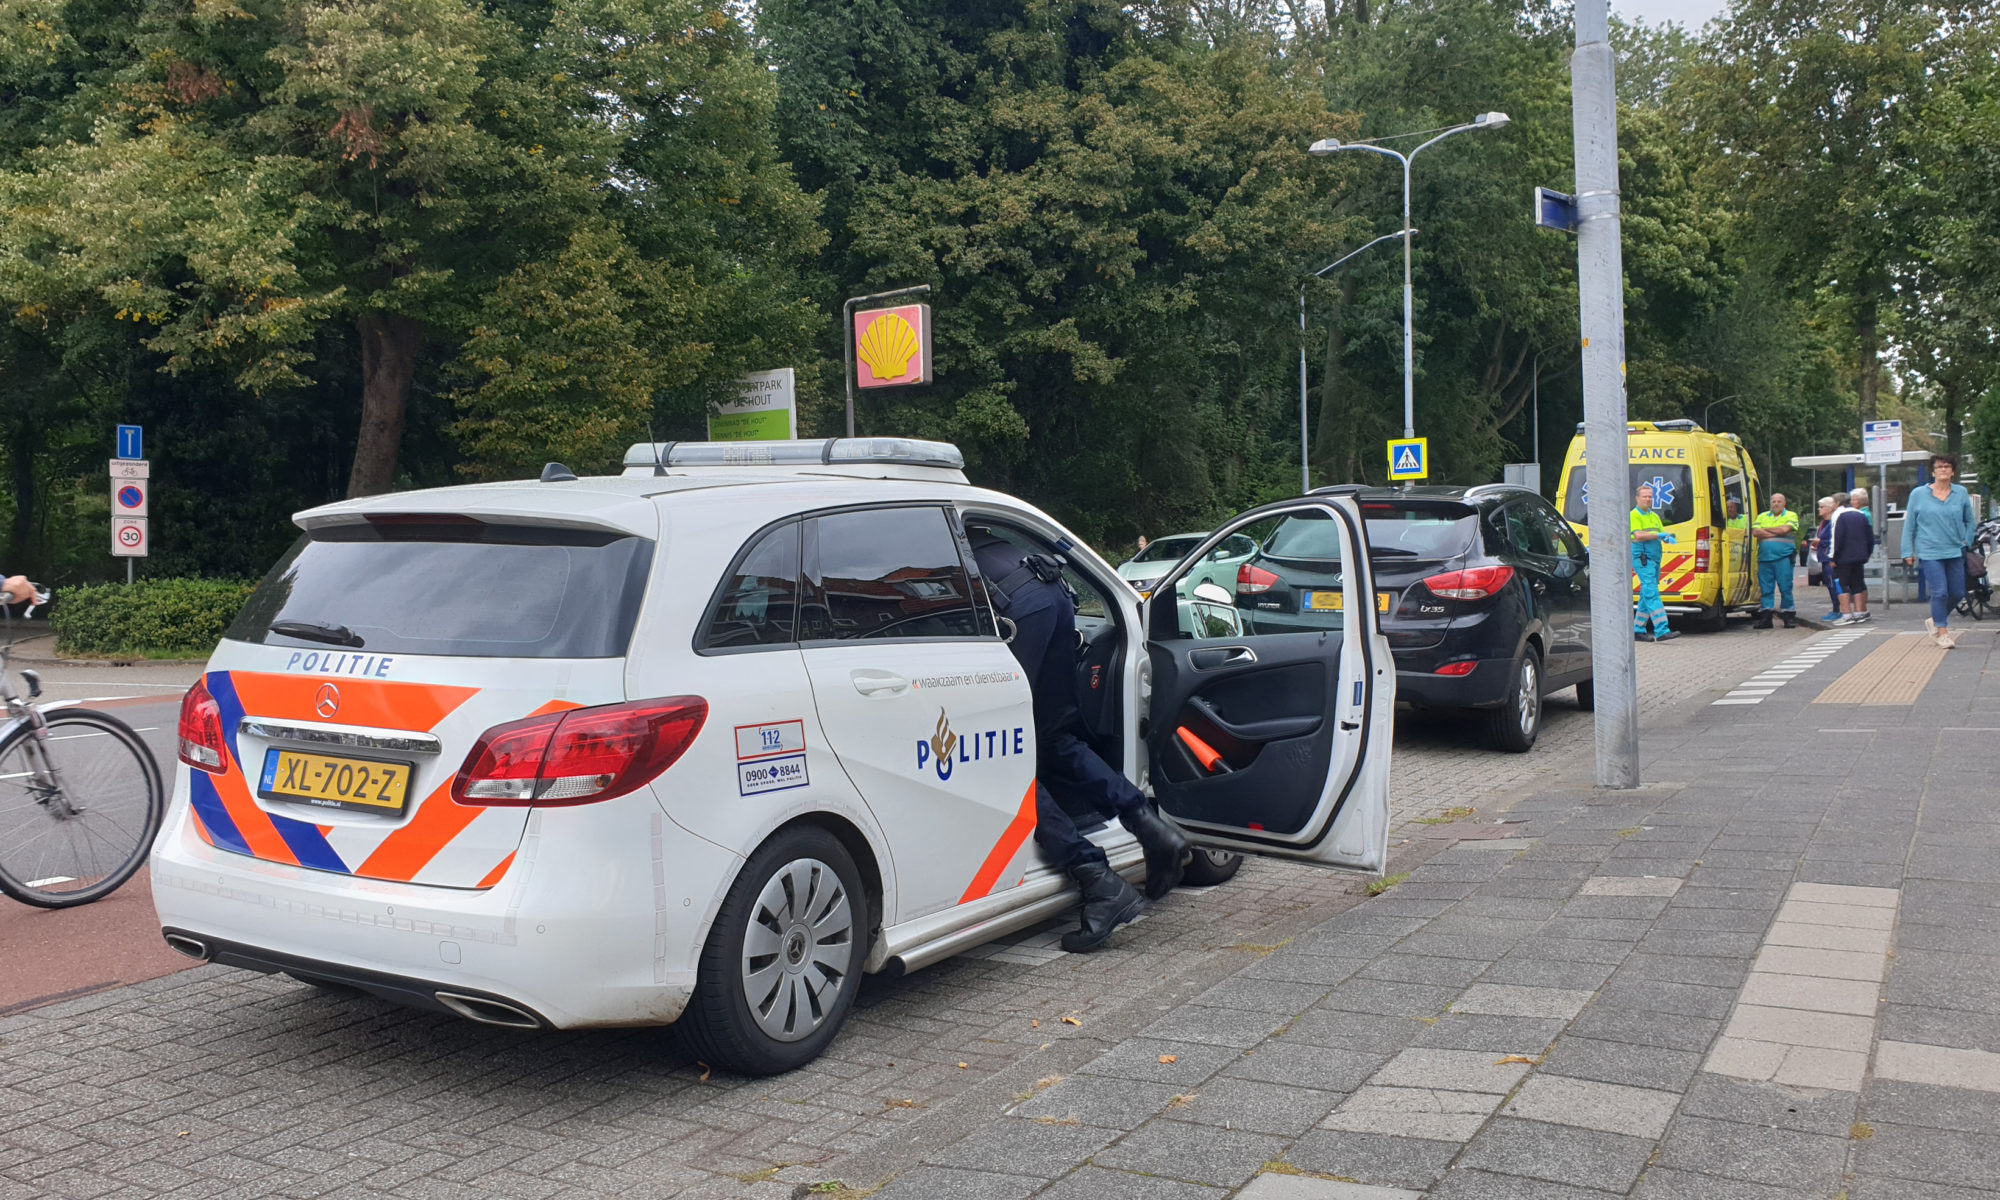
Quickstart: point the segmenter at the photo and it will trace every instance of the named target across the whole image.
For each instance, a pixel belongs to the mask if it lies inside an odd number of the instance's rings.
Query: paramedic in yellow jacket
[[[1673,536],[1665,531],[1663,518],[1654,509],[1654,493],[1650,485],[1642,485],[1636,490],[1635,505],[1630,514],[1631,565],[1639,584],[1639,593],[1634,618],[1634,636],[1641,641],[1664,641],[1678,635],[1669,627],[1668,619],[1659,591],[1659,583],[1664,541],[1671,541]]]

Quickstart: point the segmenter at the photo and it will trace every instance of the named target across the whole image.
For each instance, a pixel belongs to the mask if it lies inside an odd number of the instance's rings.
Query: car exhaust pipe
[[[434,998],[449,1010],[465,1018],[482,1024],[521,1029],[540,1029],[543,1023],[533,1014],[507,1003],[490,998],[439,991],[434,993]]]
[[[167,932],[162,935],[168,946],[176,952],[201,962],[210,961],[212,951],[207,943],[197,938],[174,932]]]

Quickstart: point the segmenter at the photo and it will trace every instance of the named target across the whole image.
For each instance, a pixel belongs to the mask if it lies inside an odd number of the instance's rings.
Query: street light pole
[[[1320,269],[1307,278],[1300,281],[1298,292],[1299,326],[1299,390],[1302,483],[1301,495],[1311,491],[1308,460],[1308,391],[1307,382],[1305,290],[1311,279],[1321,278],[1365,251],[1382,242],[1400,237],[1408,238],[1403,232],[1397,232],[1378,237]]]
[[[1574,10],[1577,43],[1571,61],[1579,287],[1585,421],[1585,460],[1600,486],[1588,493],[1586,518],[1597,584],[1590,589],[1596,783],[1603,788],[1632,788],[1639,785],[1638,724],[1634,638],[1625,631],[1632,614],[1629,571],[1627,407],[1624,385],[1624,319],[1614,57],[1609,41],[1609,0],[1577,0]]]
[[[852,297],[844,301],[842,337],[844,344],[846,407],[845,431],[847,437],[855,437],[854,356],[854,336],[852,314],[854,306],[910,295],[928,294],[932,288],[927,283],[868,295]]]
[[[1741,394],[1731,394],[1731,395],[1707,402],[1704,407],[1703,417],[1701,422],[1703,429],[1710,429],[1708,415],[1711,409],[1715,406],[1737,398]]]
[[[1336,139],[1321,139],[1310,146],[1308,152],[1316,156],[1326,156],[1343,151],[1358,150],[1373,152],[1398,160],[1401,165],[1403,186],[1401,235],[1404,244],[1403,321],[1404,438],[1414,438],[1413,341],[1413,296],[1412,241],[1415,230],[1411,225],[1411,168],[1413,159],[1424,150],[1450,136],[1473,129],[1497,128],[1508,123],[1509,117],[1504,112],[1486,112],[1478,115],[1473,121],[1449,128],[1421,144],[1406,155],[1396,150],[1364,142],[1343,143]]]

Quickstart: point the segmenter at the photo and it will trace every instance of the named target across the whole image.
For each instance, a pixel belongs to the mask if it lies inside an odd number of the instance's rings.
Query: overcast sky
[[[1721,14],[1727,6],[1726,0],[1611,0],[1613,12],[1628,20],[1642,20],[1650,24],[1660,24],[1670,21],[1681,23],[1691,32],[1698,32],[1705,23]]]

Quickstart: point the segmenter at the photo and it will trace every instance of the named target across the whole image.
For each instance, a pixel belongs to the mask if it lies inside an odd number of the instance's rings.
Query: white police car
[[[1075,892],[1035,851],[1031,694],[987,601],[965,530],[982,526],[1032,549],[1066,548],[1081,597],[1078,675],[1085,720],[1100,748],[1200,844],[1378,872],[1385,859],[1394,665],[1376,625],[1362,523],[1349,499],[1323,494],[1253,510],[1216,529],[1211,542],[1290,518],[1328,521],[1351,567],[1319,630],[1216,638],[1211,623],[1188,630],[1171,573],[1148,605],[1047,515],[1012,497],[967,485],[955,447],[867,437],[832,441],[634,446],[622,477],[578,479],[553,465],[541,481],[442,488],[336,503],[298,515],[304,534],[247,603],[183,705],[174,800],[150,862],[155,902],[169,944],[201,959],[337,984],[503,1026],[565,1028],[682,1022],[706,1062],[761,1074],[811,1060],[836,1034],[865,972],[909,970],[1063,912]],[[1128,832],[1100,821],[1090,832],[1120,870],[1137,877],[1144,863]]]

